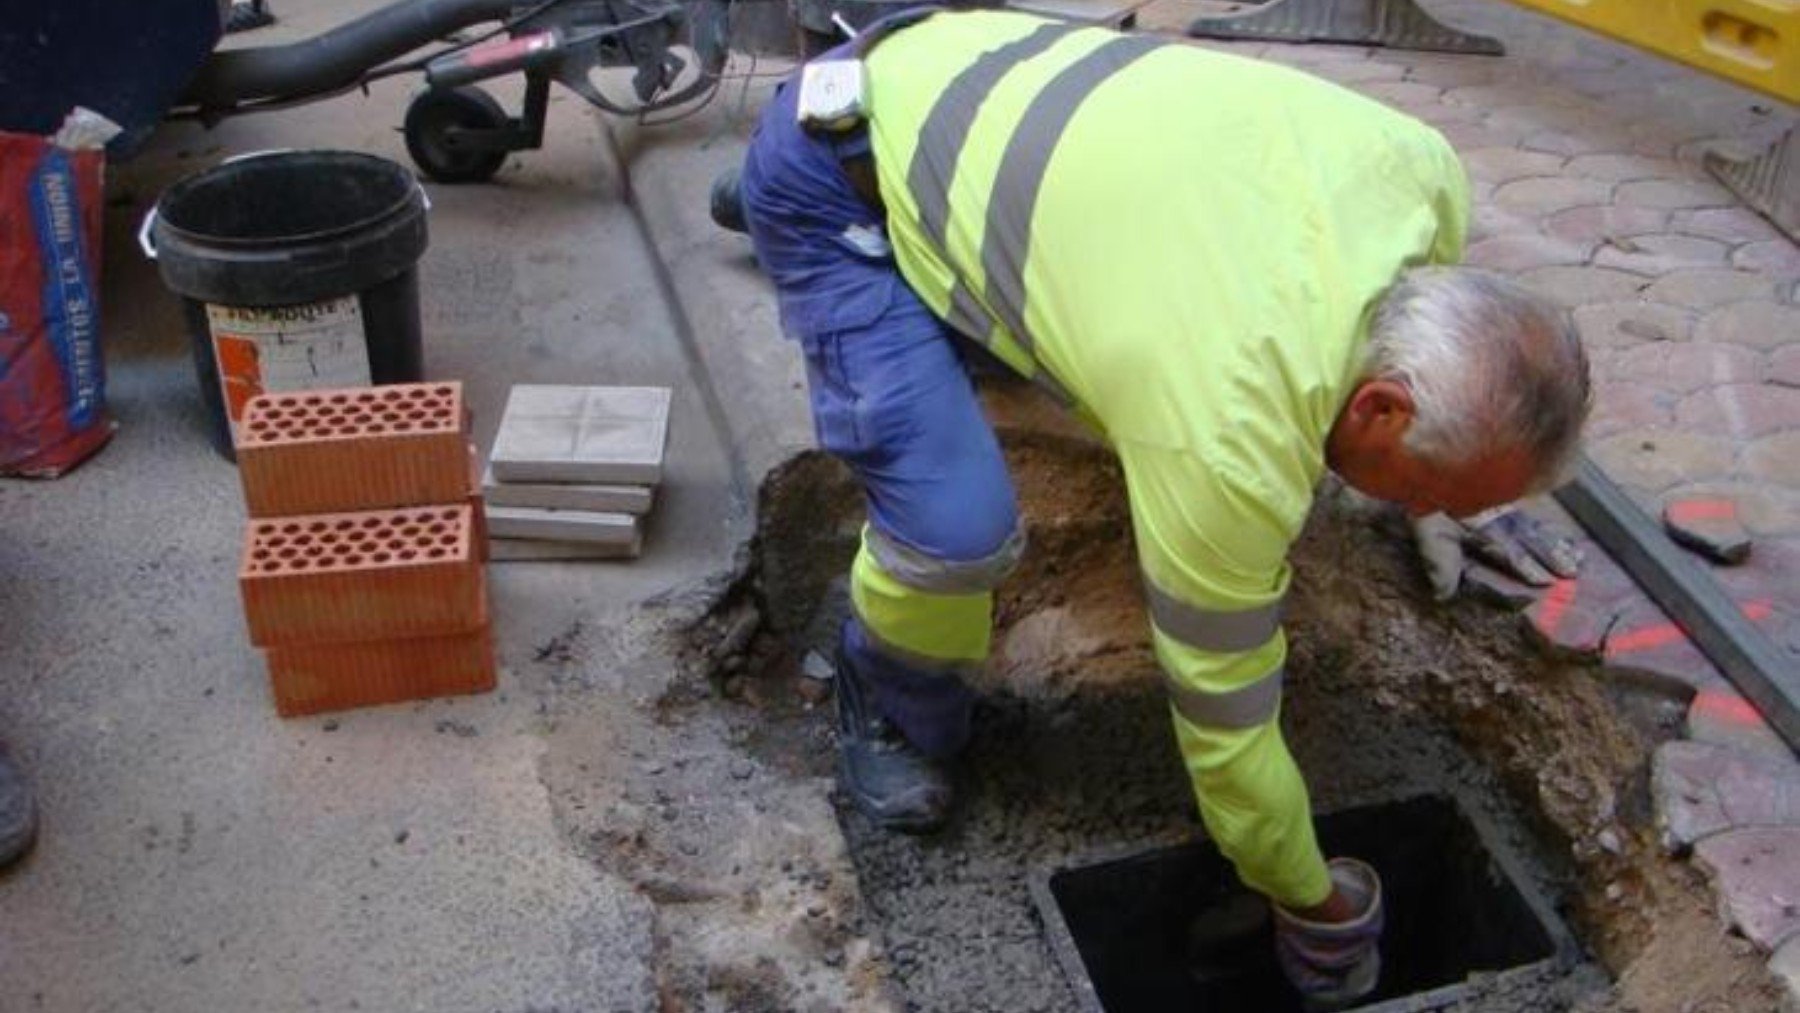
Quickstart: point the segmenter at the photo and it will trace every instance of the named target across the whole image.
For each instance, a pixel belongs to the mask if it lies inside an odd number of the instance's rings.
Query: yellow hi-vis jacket
[[[1324,470],[1324,439],[1357,378],[1371,304],[1406,266],[1458,260],[1468,218],[1466,177],[1448,142],[1423,123],[1306,74],[1157,37],[1129,35],[1004,12],[940,13],[887,37],[867,55],[870,139],[896,260],[909,285],[946,321],[1061,397],[1103,432],[1123,462],[1156,650],[1170,692],[1177,736],[1206,826],[1248,884],[1288,905],[1314,905],[1331,890],[1311,825],[1306,789],[1276,725],[1286,646],[1277,615],[1291,576],[1286,560]]]

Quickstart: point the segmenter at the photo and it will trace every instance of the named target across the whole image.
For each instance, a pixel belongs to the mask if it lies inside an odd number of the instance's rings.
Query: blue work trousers
[[[888,247],[880,213],[858,196],[844,172],[843,157],[867,149],[863,135],[814,135],[800,128],[795,119],[796,77],[783,85],[761,116],[744,163],[742,189],[745,214],[758,259],[777,287],[784,331],[804,349],[817,442],[855,471],[865,492],[870,525],[881,538],[923,562],[918,569],[978,564],[1022,543],[1014,488],[991,427],[981,411],[956,338],[904,282]],[[960,749],[967,739],[974,694],[960,676],[972,659],[947,664],[925,645],[895,646],[861,613],[844,631],[845,655],[876,707],[925,753],[942,756]],[[916,589],[923,613],[930,611],[933,588],[923,581]],[[981,623],[991,619],[991,593],[985,593]],[[891,567],[882,572],[904,583],[910,578]]]

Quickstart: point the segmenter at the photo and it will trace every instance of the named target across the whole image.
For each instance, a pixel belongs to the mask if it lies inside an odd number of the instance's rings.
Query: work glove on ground
[[[1513,503],[1460,520],[1441,513],[1409,520],[1437,600],[1447,600],[1457,593],[1465,567],[1465,551],[1507,574],[1533,586],[1547,586],[1559,577],[1574,577],[1583,558],[1573,541],[1544,525]]]
[[[1331,880],[1358,912],[1347,922],[1323,922],[1306,919],[1280,906],[1274,906],[1275,945],[1278,961],[1289,982],[1299,991],[1310,1013],[1326,1013],[1351,1006],[1376,990],[1380,973],[1379,942],[1384,923],[1381,879],[1372,867],[1356,859],[1336,858],[1328,864]]]

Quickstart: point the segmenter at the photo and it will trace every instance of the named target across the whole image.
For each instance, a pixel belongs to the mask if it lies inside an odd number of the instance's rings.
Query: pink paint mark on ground
[[[1741,725],[1759,725],[1763,723],[1761,715],[1750,702],[1733,692],[1720,690],[1704,690],[1696,694],[1691,705],[1692,709],[1706,716]]]
[[[1553,636],[1575,600],[1578,589],[1578,581],[1572,578],[1562,578],[1557,580],[1544,595],[1540,602],[1536,616],[1537,627],[1547,636]]]
[[[1675,523],[1682,524],[1696,521],[1722,519],[1735,519],[1737,515],[1735,503],[1729,500],[1679,500],[1669,503],[1666,509],[1667,518]]]
[[[1659,623],[1645,626],[1611,635],[1607,640],[1606,653],[1609,658],[1630,653],[1649,650],[1687,640],[1687,634],[1676,623]],[[1742,613],[1753,622],[1760,622],[1773,614],[1772,602],[1765,600],[1756,600],[1742,604]]]

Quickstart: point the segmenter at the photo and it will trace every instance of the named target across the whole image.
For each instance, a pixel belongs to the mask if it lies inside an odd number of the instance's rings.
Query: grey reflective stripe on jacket
[[[1255,609],[1227,612],[1202,609],[1181,601],[1161,589],[1145,575],[1143,582],[1153,625],[1165,635],[1189,647],[1211,653],[1230,654],[1248,652],[1266,644],[1278,631],[1282,604],[1280,600]],[[1279,667],[1251,684],[1223,693],[1208,693],[1180,684],[1165,673],[1165,684],[1175,709],[1190,722],[1200,727],[1234,729],[1255,727],[1277,716],[1284,674]]]
[[[1091,92],[1113,74],[1166,42],[1145,37],[1120,37],[1097,48],[1058,73],[1033,101],[1008,141],[988,202],[981,253],[984,299],[1027,355],[1035,345],[1023,319],[1027,297],[1024,275],[1032,218],[1048,163],[1064,128]],[[971,128],[987,96],[1008,73],[1083,26],[1052,22],[993,50],[960,71],[927,113],[907,176],[907,184],[919,208],[921,233],[945,257],[951,208],[950,189]],[[946,315],[949,325],[983,345],[992,344],[992,323],[966,281],[959,276],[951,288]],[[1058,380],[1036,363],[1031,377],[1064,406],[1075,406],[1076,400]]]
[[[1198,650],[1222,654],[1246,652],[1262,646],[1274,635],[1279,626],[1282,604],[1279,600],[1263,607],[1243,611],[1225,612],[1202,609],[1180,601],[1156,585],[1146,575],[1143,580],[1151,616],[1158,629],[1175,640]]]
[[[1271,720],[1278,715],[1285,670],[1278,668],[1252,683],[1225,693],[1210,693],[1198,691],[1180,684],[1165,673],[1164,682],[1174,708],[1186,720],[1200,728],[1241,729],[1255,727]]]
[[[882,569],[902,584],[919,591],[940,594],[974,594],[993,590],[1017,564],[1026,549],[1026,537],[1022,526],[1016,526],[999,548],[987,557],[966,561],[945,560],[932,557],[899,542],[871,525],[866,529],[865,540],[871,554]]]
[[[1124,36],[1103,44],[1062,70],[1033,99],[1008,142],[989,198],[981,253],[986,302],[1000,316],[1009,331],[1026,351],[1032,351],[1036,344],[1024,321],[1027,298],[1025,271],[1037,201],[1051,157],[1066,128],[1086,98],[1105,80],[1167,43],[1148,37]]]
[[[991,51],[958,73],[930,109],[921,127],[920,141],[908,170],[907,184],[919,207],[921,230],[940,251],[945,247],[950,214],[949,188],[972,125],[984,100],[1001,79],[1016,66],[1044,52],[1055,42],[1075,31],[1077,26],[1053,22]]]

